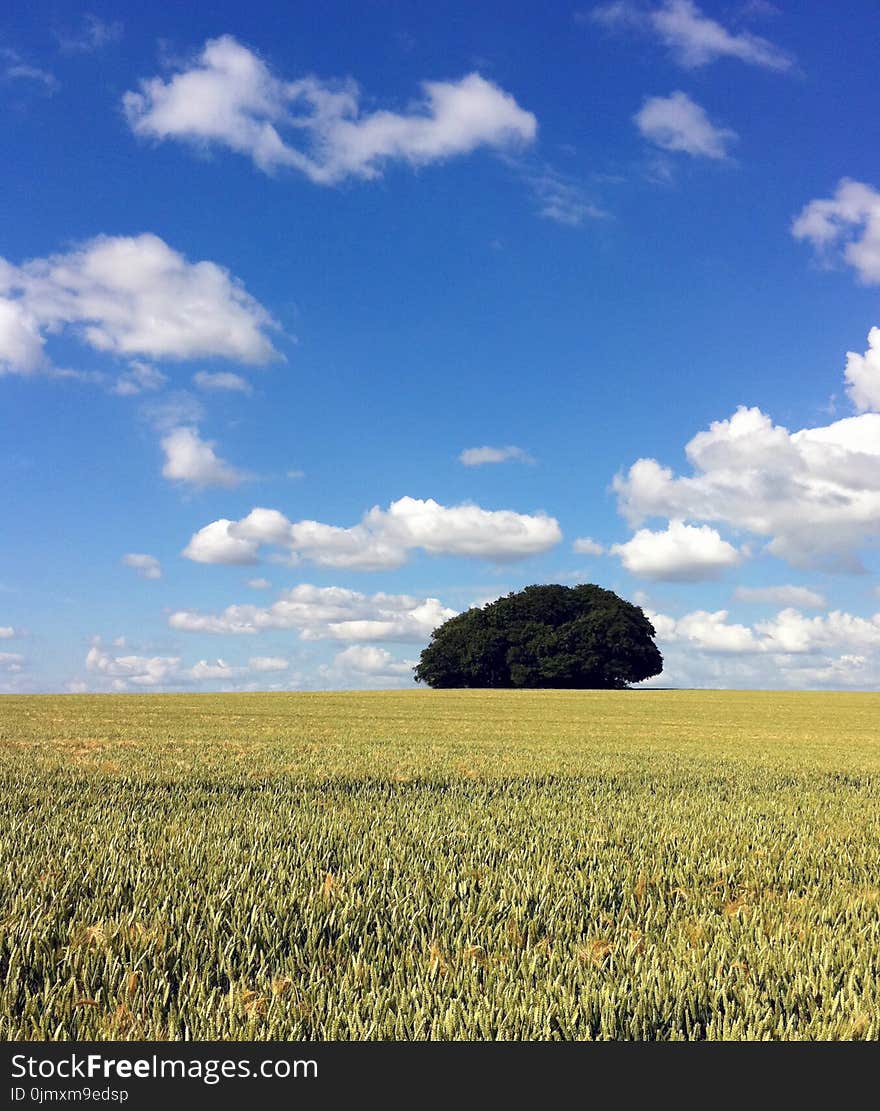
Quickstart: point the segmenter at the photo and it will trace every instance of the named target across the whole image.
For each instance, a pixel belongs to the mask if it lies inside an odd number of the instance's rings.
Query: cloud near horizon
[[[678,618],[645,610],[656,631],[656,639],[664,657],[664,673],[642,685],[716,686],[763,689],[784,688],[828,688],[875,689],[880,681],[880,612],[866,619],[838,610],[806,618],[797,608],[787,607],[770,619],[747,625],[730,621],[728,610],[689,612]]]
[[[438,599],[380,593],[369,595],[339,587],[319,587],[309,584],[301,584],[281,592],[277,601],[270,606],[232,605],[217,614],[205,614],[194,611],[176,611],[169,616],[168,625],[177,631],[217,634],[252,635],[271,629],[295,629],[302,640],[385,641],[423,643],[439,624],[456,615],[456,611],[443,606]]]
[[[184,667],[180,656],[145,656],[137,655],[113,656],[96,643],[90,648],[85,661],[86,670],[108,682],[110,690],[123,691],[131,688],[185,688],[195,685],[220,684],[221,689],[237,689],[256,676],[287,671],[290,665],[287,659],[275,657],[251,657],[247,664],[233,665],[219,658],[212,662],[204,659],[189,667]]]

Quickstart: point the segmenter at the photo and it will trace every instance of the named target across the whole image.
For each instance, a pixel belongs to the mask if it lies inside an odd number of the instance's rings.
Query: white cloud
[[[249,394],[253,391],[251,385],[243,376],[230,372],[209,372],[201,371],[194,374],[193,381],[198,388],[209,391],[229,391]]]
[[[768,551],[796,566],[854,571],[862,568],[856,550],[880,530],[880,414],[870,413],[837,421],[827,426],[790,432],[756,408],[740,407],[730,419],[711,423],[709,430],[697,434],[684,448],[694,473],[679,477],[654,459],[642,458],[614,480],[620,509],[634,527],[650,517],[719,522],[769,539]]]
[[[738,586],[733,595],[733,600],[749,603],[780,605],[786,607],[813,608],[822,608],[827,604],[824,596],[816,591],[805,587],[790,585],[780,585],[765,587],[754,587]]]
[[[639,130],[644,137],[664,150],[683,152],[695,157],[704,157],[716,160],[725,160],[728,156],[727,145],[738,137],[731,129],[717,127],[710,120],[704,109],[683,92],[677,91],[665,97],[648,97],[634,119]]]
[[[180,671],[180,657],[148,657],[133,655],[112,657],[95,644],[90,649],[86,658],[86,668],[91,672],[96,672],[109,678],[123,680],[125,684],[132,683],[138,686],[154,686],[168,681]]]
[[[520,447],[511,445],[504,447],[495,447],[487,446],[465,449],[459,454],[459,461],[466,466],[476,466],[514,461],[524,463],[534,463],[534,459]]]
[[[231,487],[237,486],[247,476],[216,455],[213,441],[203,441],[197,428],[190,426],[183,426],[172,429],[159,441],[165,454],[165,462],[162,469],[163,476],[169,480],[192,484],[198,487],[216,486]]]
[[[273,672],[282,671],[288,669],[290,665],[289,660],[281,657],[251,657],[248,662],[248,665],[251,670],[261,672]]]
[[[32,373],[45,367],[44,343],[47,337],[68,330],[93,350],[121,356],[187,359],[209,356],[229,358],[248,363],[264,363],[278,355],[265,333],[277,326],[267,311],[225,269],[210,261],[191,263],[153,234],[130,237],[99,236],[66,253],[29,261],[18,267],[0,258],[0,372]]]
[[[313,76],[287,82],[273,74],[262,58],[229,35],[207,41],[197,61],[166,81],[159,77],[140,81],[140,92],[127,92],[122,100],[129,123],[135,134],[160,140],[175,139],[206,147],[219,144],[251,158],[257,167],[266,172],[287,167],[303,173],[314,183],[330,185],[350,177],[373,178],[380,176],[386,163],[395,160],[417,166],[468,153],[482,146],[505,148],[530,142],[538,129],[535,116],[519,107],[513,97],[474,72],[454,82],[422,82],[422,100],[403,114],[384,110],[362,113],[357,85],[351,81],[323,82]]]
[[[605,550],[603,546],[589,537],[576,538],[572,545],[572,549],[575,553],[594,556],[598,556],[604,554]]]
[[[0,373],[13,372],[28,374],[42,369],[45,365],[44,341],[36,318],[19,303],[6,297],[0,296]],[[0,259],[0,295],[4,291],[2,261]]]
[[[337,654],[334,659],[334,667],[340,671],[375,677],[406,677],[412,680],[412,671],[415,661],[407,660],[397,661],[388,650],[377,646],[352,645]]]
[[[162,574],[160,561],[152,555],[140,553],[127,553],[122,560],[123,564],[135,570],[140,577],[150,580],[158,580]]]
[[[805,617],[797,609],[789,608],[782,611],[771,620],[757,623],[755,627],[764,639],[765,650],[786,653],[813,653],[830,649],[844,649],[849,652],[880,648],[880,613],[867,619],[836,610],[824,615]]]
[[[485,510],[476,505],[444,506],[431,499],[422,500],[405,497],[391,503],[386,511],[377,506],[366,513],[359,524],[345,528],[308,520],[292,522],[275,509],[257,508],[240,521],[217,520],[195,533],[183,553],[188,558],[201,563],[254,563],[263,544],[284,548],[289,562],[308,560],[320,566],[364,570],[394,569],[405,563],[411,550],[420,548],[430,554],[480,557],[497,561],[519,559],[548,550],[562,538],[557,520],[544,514],[528,515],[506,510]]]
[[[646,529],[639,530],[627,543],[611,545],[610,553],[619,556],[625,569],[636,576],[652,580],[694,582],[718,578],[725,569],[737,565],[744,556],[722,538],[716,530],[707,526],[690,526],[679,520],[672,520],[665,531],[656,532]]]
[[[743,625],[728,622],[728,610],[713,611],[694,611],[678,619],[659,614],[647,614],[655,627],[658,641],[663,642],[685,641],[703,651],[717,653],[748,653],[762,651],[761,645],[751,629]]]
[[[270,581],[261,577],[249,579],[246,585],[251,588],[260,590],[272,587]]]
[[[844,261],[854,269],[862,283],[868,285],[880,283],[880,193],[868,184],[844,178],[840,181],[833,197],[829,199],[816,199],[807,204],[792,223],[792,234],[796,239],[809,241],[820,260],[827,262],[833,260],[838,250]]]
[[[232,534],[230,530],[236,523],[225,518],[221,518],[202,528],[193,536],[182,554],[187,558],[199,563],[214,564],[250,565],[259,562],[259,541],[239,537]]]
[[[134,396],[159,389],[168,381],[167,376],[152,365],[138,361],[133,361],[130,365],[128,371],[118,377],[113,387],[112,392],[119,396]]]
[[[207,684],[214,689],[240,689],[256,678],[259,687],[259,677],[269,673],[286,671],[290,661],[277,657],[252,657],[246,665],[234,665],[222,659],[211,661],[203,659],[188,667],[184,666],[179,656],[112,655],[102,648],[99,641],[90,648],[85,662],[86,670],[107,682],[112,690],[124,690],[132,688],[183,688]],[[75,683],[77,690],[87,689],[80,683]]]
[[[880,328],[873,326],[868,335],[868,350],[863,354],[848,351],[845,372],[847,392],[857,409],[861,412],[869,410],[880,411]]]
[[[17,634],[15,628],[11,626],[0,626],[0,639],[10,639],[15,638]]]
[[[283,592],[272,606],[233,605],[218,614],[204,614],[193,611],[178,611],[169,616],[169,626],[180,631],[223,634],[255,634],[268,629],[296,629],[303,640],[333,639],[347,641],[388,641],[424,643],[437,625],[455,615],[455,611],[442,606],[438,599],[379,593],[370,596],[344,588],[302,584]]]
[[[734,58],[748,64],[779,71],[789,70],[793,64],[791,56],[764,38],[745,31],[736,33],[729,31],[721,24],[705,15],[693,0],[666,0],[655,8],[645,8],[625,0],[618,0],[593,9],[590,18],[606,26],[652,33],[670,50],[675,61],[685,68],[698,68],[724,57]]]
[[[178,682],[212,680],[231,681],[247,674],[248,668],[241,666],[232,666],[222,659],[218,659],[212,663],[205,660],[200,660],[190,668],[181,670],[173,677]]]
[[[0,652],[0,671],[12,674],[19,674],[23,669],[24,658],[21,654],[15,653]]]
[[[777,689],[783,687],[798,689],[849,687],[874,690],[880,683],[880,613],[866,619],[836,610],[810,619],[792,607],[780,611],[774,618],[748,626],[729,621],[728,611],[695,611],[678,618],[647,612],[657,632],[656,639],[664,657],[664,673],[647,684]]]

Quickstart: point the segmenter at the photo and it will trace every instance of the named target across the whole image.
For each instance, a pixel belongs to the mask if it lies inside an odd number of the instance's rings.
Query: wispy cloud
[[[85,13],[78,29],[69,32],[56,31],[55,36],[62,53],[92,53],[121,40],[124,28],[122,22],[117,20],[105,21],[90,13]]]
[[[14,49],[6,47],[0,49],[0,80],[11,82],[24,80],[35,83],[47,94],[53,94],[60,86],[58,80],[52,73],[40,67],[30,64]]]
[[[704,14],[693,0],[665,0],[657,7],[646,7],[628,0],[616,0],[596,7],[581,18],[623,33],[629,31],[653,35],[669,50],[674,60],[684,68],[699,68],[722,58],[732,58],[754,66],[779,71],[789,71],[794,65],[792,56],[765,38],[746,31],[733,32]]]
[[[519,166],[521,177],[529,188],[535,200],[539,216],[570,227],[580,227],[587,221],[608,219],[610,214],[592,199],[583,185],[574,178],[545,163],[537,165],[520,162]]]

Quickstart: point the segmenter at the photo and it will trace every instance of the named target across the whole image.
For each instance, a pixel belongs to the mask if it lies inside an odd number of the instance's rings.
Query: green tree
[[[571,587],[556,585],[533,585],[479,608],[471,608],[435,629],[414,670],[415,680],[436,688],[523,688],[618,689],[661,673],[663,661],[653,639],[656,630],[640,608],[594,584]]]

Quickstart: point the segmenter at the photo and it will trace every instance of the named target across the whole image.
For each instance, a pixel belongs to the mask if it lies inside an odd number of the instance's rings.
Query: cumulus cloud
[[[278,354],[266,334],[277,326],[268,312],[222,267],[211,261],[190,262],[156,235],[146,234],[132,237],[99,236],[66,253],[32,260],[18,267],[0,258],[0,373],[32,373],[46,367],[45,340],[52,335],[68,331],[92,349],[117,356],[186,359],[215,356],[256,364],[267,362]],[[137,383],[137,376],[125,380]]]
[[[140,577],[150,580],[160,579],[162,574],[160,561],[152,555],[140,553],[127,553],[122,560],[124,565],[133,569]]]
[[[718,578],[725,569],[737,565],[744,556],[709,526],[691,526],[680,520],[672,520],[665,531],[638,530],[628,542],[611,546],[610,553],[619,557],[625,569],[635,576],[652,580],[694,582]]]
[[[278,600],[270,606],[233,605],[218,614],[205,614],[193,611],[178,611],[169,616],[169,626],[180,631],[222,634],[254,634],[271,629],[296,629],[303,640],[425,642],[433,629],[457,612],[442,605],[438,599],[380,593],[369,595],[338,587],[318,587],[306,583],[282,592]]]
[[[733,595],[733,600],[750,603],[768,604],[799,608],[822,608],[827,604],[824,596],[818,592],[806,587],[791,585],[780,585],[764,587],[752,587],[738,586]]]
[[[459,454],[459,462],[470,467],[511,461],[525,463],[534,463],[534,459],[522,448],[512,445],[504,447],[495,447],[487,446],[465,449]]]
[[[863,354],[848,352],[845,370],[845,376],[847,392],[859,412],[880,410],[880,328],[873,326],[868,335],[868,350]]]
[[[758,409],[740,407],[730,419],[713,422],[708,430],[698,433],[684,448],[693,473],[680,477],[654,459],[643,457],[613,481],[621,511],[634,527],[650,517],[721,522],[731,527],[768,538],[768,551],[796,566],[855,571],[862,569],[857,549],[877,533],[880,519],[880,414],[870,413],[791,433]]]
[[[358,86],[351,80],[325,82],[311,76],[288,82],[275,75],[260,57],[230,35],[207,41],[199,57],[189,66],[165,80],[157,76],[140,82],[140,90],[127,92],[122,100],[130,127],[138,135],[159,140],[179,140],[203,147],[223,146],[248,157],[266,173],[286,167],[302,173],[315,184],[330,185],[349,177],[378,178],[388,162],[400,160],[416,167],[470,152],[480,147],[505,148],[530,142],[537,132],[536,118],[496,85],[473,72],[457,81],[423,81],[421,100],[402,113],[386,110],[362,111]]]
[[[660,614],[648,614],[655,628],[658,640],[662,643],[682,641],[692,644],[707,652],[737,653],[761,651],[761,645],[751,629],[743,625],[728,622],[728,610],[721,610],[713,612],[699,610],[677,619]]]
[[[641,134],[647,139],[664,150],[686,153],[694,157],[704,157],[716,160],[725,160],[728,156],[728,145],[737,138],[737,134],[730,129],[718,127],[712,123],[704,109],[683,92],[677,91],[665,97],[649,97],[633,118]]]
[[[572,549],[575,553],[596,556],[604,554],[605,550],[603,546],[588,536],[575,539],[572,545]]]
[[[86,658],[86,667],[88,671],[98,673],[109,678],[124,681],[116,686],[122,686],[131,683],[137,686],[155,686],[168,681],[179,673],[181,662],[180,657],[150,657],[131,655],[113,657],[96,644],[91,647]]]
[[[187,558],[199,563],[214,564],[249,565],[259,562],[259,541],[234,535],[230,530],[238,523],[227,519],[221,518],[200,529],[192,538],[182,554]]]
[[[454,555],[480,557],[496,561],[515,560],[548,550],[562,538],[557,520],[544,514],[528,515],[506,510],[486,510],[474,505],[444,506],[431,499],[422,500],[405,497],[391,503],[387,509],[372,507],[357,525],[345,528],[308,520],[292,522],[276,509],[256,508],[239,521],[219,520],[204,527],[192,537],[183,554],[188,558],[201,563],[256,563],[262,544],[282,548],[289,562],[308,560],[319,566],[371,571],[397,568],[405,563],[411,550],[420,549],[433,555]]]
[[[374,677],[406,677],[412,680],[412,669],[416,662],[409,660],[397,661],[388,650],[377,646],[352,645],[338,653],[334,658],[333,664],[336,670]]]
[[[193,381],[198,388],[208,391],[228,391],[249,394],[253,391],[249,382],[241,376],[232,372],[209,372],[201,371],[194,374]]]
[[[824,615],[806,617],[794,608],[786,608],[771,620],[757,623],[755,627],[762,637],[766,650],[787,653],[813,653],[830,649],[866,650],[880,647],[880,613],[867,619],[836,610]]]
[[[790,55],[766,39],[748,32],[731,32],[720,23],[706,16],[693,0],[666,0],[657,7],[647,8],[626,0],[616,0],[596,7],[590,14],[592,20],[607,27],[653,34],[668,49],[677,63],[686,68],[698,68],[725,57],[771,70],[784,71],[791,69],[793,61]]]
[[[748,626],[730,620],[728,610],[691,612],[678,618],[646,611],[656,630],[656,639],[664,657],[664,673],[647,684],[755,688],[852,688],[875,689],[880,681],[880,613],[866,619],[839,610],[809,618],[793,607],[787,607],[770,619]]]
[[[40,370],[45,366],[44,340],[36,317],[18,302],[2,295],[4,291],[3,278],[3,261],[0,259],[0,374],[12,372],[27,374]]]
[[[830,199],[817,199],[810,201],[793,221],[792,234],[797,240],[805,240],[811,244],[820,260],[825,263],[833,262],[838,257],[854,269],[863,285],[880,284],[880,193],[868,184],[844,178],[838,184],[835,194]]]
[[[267,589],[271,587],[270,581],[261,577],[249,579],[246,585],[252,589],[262,590],[263,589]]]
[[[203,659],[190,666],[185,666],[179,656],[112,655],[97,642],[90,648],[85,662],[86,670],[108,683],[112,690],[124,690],[132,688],[183,688],[206,684],[216,689],[238,689],[249,686],[260,685],[260,675],[285,671],[289,668],[289,661],[279,657],[252,657],[247,664],[236,665],[221,659],[211,661]],[[87,689],[82,683],[76,683],[78,690]]]
[[[11,639],[17,636],[15,628],[11,626],[0,626],[0,639]]]
[[[212,486],[235,487],[245,479],[246,475],[216,455],[214,442],[203,440],[197,428],[190,426],[181,426],[171,430],[159,441],[166,458],[161,472],[166,479],[193,485],[200,488]]]

